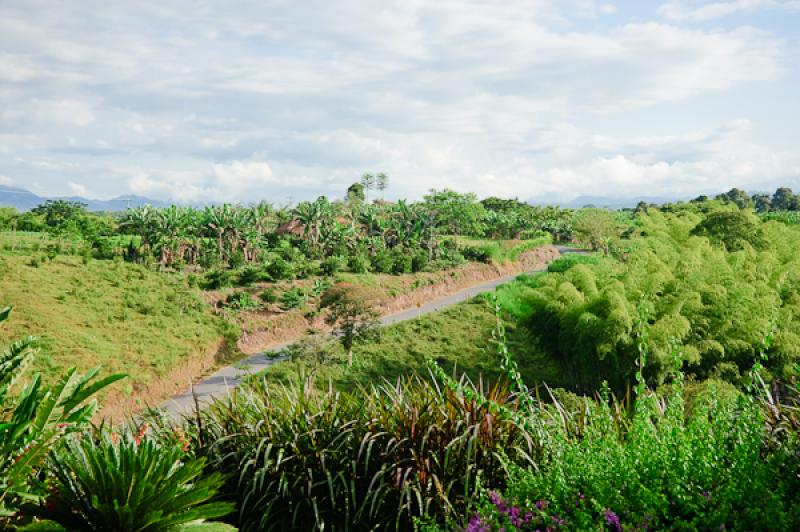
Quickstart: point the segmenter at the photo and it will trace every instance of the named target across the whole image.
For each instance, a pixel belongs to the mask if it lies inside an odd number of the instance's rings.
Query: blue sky
[[[131,193],[183,201],[295,201],[323,194],[338,196],[362,173],[385,171],[392,180],[386,197],[419,197],[432,187],[511,197],[568,199],[583,194],[627,197],[636,195],[689,196],[738,186],[757,191],[787,185],[800,189],[800,0],[625,2],[581,0],[425,1],[294,1],[44,2],[7,0],[0,4],[0,183],[21,186],[44,195],[76,194],[102,198]]]

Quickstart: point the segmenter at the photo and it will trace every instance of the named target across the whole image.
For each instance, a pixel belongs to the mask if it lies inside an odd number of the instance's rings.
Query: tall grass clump
[[[426,516],[436,522],[459,521],[476,502],[483,485],[504,485],[505,475],[500,455],[511,456],[515,463],[528,463],[532,452],[530,437],[512,418],[499,414],[496,405],[513,412],[519,408],[515,397],[501,384],[489,387],[462,382],[464,389],[479,389],[479,395],[465,394],[416,377],[357,390],[351,394],[319,389],[310,382],[301,388],[269,387],[257,382],[237,390],[229,399],[217,403],[198,415],[188,430],[198,434],[202,447],[197,451],[208,457],[210,469],[228,474],[227,494],[238,504],[238,524],[242,530],[313,530],[408,529],[415,518]],[[476,400],[477,396],[488,397],[490,401]]]

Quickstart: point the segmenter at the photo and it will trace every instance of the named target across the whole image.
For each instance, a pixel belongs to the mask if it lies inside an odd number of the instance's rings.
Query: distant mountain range
[[[89,211],[122,211],[130,207],[134,208],[146,205],[157,207],[166,207],[172,203],[134,195],[116,197],[108,200],[89,199],[75,196],[51,197],[43,197],[25,189],[0,185],[0,207],[7,206],[13,207],[20,211],[30,210],[48,200],[60,199],[85,203]],[[689,198],[642,196],[627,198],[621,198],[585,195],[566,201],[545,197],[531,198],[528,202],[534,205],[557,205],[568,208],[579,208],[587,206],[615,209],[635,207],[641,200],[647,203],[663,204]]]
[[[669,203],[681,200],[687,200],[691,198],[687,198],[642,196],[627,198],[621,198],[597,196],[579,196],[569,201],[551,200],[540,198],[531,198],[528,203],[535,205],[557,205],[566,208],[579,208],[589,206],[612,209],[633,208],[640,202],[659,204]]]
[[[121,196],[107,200],[89,199],[75,196],[67,197],[41,197],[25,189],[0,185],[0,207],[13,207],[20,211],[27,211],[49,200],[59,199],[84,203],[89,211],[122,211],[130,207],[138,207],[146,205],[151,205],[155,207],[169,206],[168,202],[133,195],[127,196]]]

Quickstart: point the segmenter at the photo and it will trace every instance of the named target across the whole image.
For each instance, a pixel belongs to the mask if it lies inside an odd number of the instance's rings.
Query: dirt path
[[[205,404],[227,393],[247,376],[265,369],[284,359],[269,355],[278,352],[294,342],[291,341],[272,346],[268,351],[251,356],[235,364],[223,367],[194,385],[187,391],[168,400],[161,406],[174,416],[188,413],[194,409],[195,396],[200,404]],[[446,308],[467,300],[481,293],[491,291],[497,287],[516,278],[520,274],[513,274],[500,277],[490,281],[481,283],[446,296],[431,300],[417,307],[381,317],[381,325],[388,325],[417,318],[426,314]],[[583,250],[562,246],[555,246],[561,254],[579,252]],[[546,270],[546,265],[530,272],[540,272]]]

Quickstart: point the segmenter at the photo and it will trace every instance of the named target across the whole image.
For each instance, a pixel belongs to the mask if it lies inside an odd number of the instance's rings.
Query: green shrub
[[[413,264],[413,257],[407,250],[395,250],[393,253],[392,273],[396,275],[411,273]]]
[[[335,256],[328,257],[321,262],[320,267],[321,272],[326,275],[332,276],[339,272],[343,270],[347,264],[347,259],[342,256]]]
[[[460,252],[466,260],[487,263],[489,264],[493,262],[496,255],[500,255],[499,245],[495,244],[492,246],[485,246],[481,247],[477,246],[465,246],[460,248]]]
[[[291,264],[281,257],[275,255],[267,264],[265,267],[265,271],[273,281],[286,280],[294,278],[294,271]]]
[[[203,286],[208,289],[218,289],[232,286],[233,282],[233,275],[229,270],[223,269],[215,269],[207,272],[204,277]]]
[[[203,474],[206,459],[189,457],[180,444],[165,442],[161,444],[143,437],[141,432],[136,436],[124,436],[115,441],[115,435],[103,432],[97,441],[89,435],[69,442],[53,455],[49,472],[55,477],[54,489],[41,512],[44,517],[57,522],[69,529],[90,530],[125,530],[160,531],[174,530],[176,526],[222,517],[231,513],[235,509],[231,503],[212,501],[223,482],[222,476],[218,473]]]
[[[429,262],[428,253],[424,251],[419,251],[413,255],[411,268],[414,273],[423,271],[427,267]]]
[[[380,250],[371,258],[373,271],[381,273],[391,273],[394,265],[394,259],[390,250]]]
[[[705,217],[696,213],[667,214],[655,211],[635,218],[642,235],[631,241],[630,250],[594,263],[574,264],[562,273],[539,275],[524,296],[529,315],[520,317],[543,350],[560,364],[576,390],[592,393],[606,379],[617,393],[622,393],[636,372],[638,324],[644,314],[651,327],[647,347],[654,356],[645,370],[648,380],[657,385],[664,380],[675,339],[682,344],[682,368],[700,379],[716,376],[730,380],[735,385],[757,358],[763,337],[778,324],[769,353],[768,369],[778,378],[800,357],[800,340],[794,331],[800,329],[800,314],[791,310],[797,307],[796,288],[799,282],[795,248],[800,245],[800,234],[795,227],[770,222],[756,228],[769,244],[769,249],[758,253],[749,246],[734,252],[692,234]]]
[[[599,258],[595,255],[579,253],[570,253],[560,257],[549,264],[546,271],[553,273],[562,273],[579,264],[597,264]]]
[[[284,292],[281,298],[281,308],[286,311],[303,306],[308,302],[309,298],[308,294],[301,288],[295,287]]]
[[[364,274],[370,272],[370,260],[369,256],[363,253],[352,254],[348,259],[348,269],[353,273],[360,274]]]
[[[224,306],[236,310],[251,310],[260,308],[260,304],[252,297],[252,295],[245,291],[235,291],[227,296]]]
[[[795,530],[800,524],[800,463],[797,459],[796,441],[787,446],[771,449],[765,445],[764,417],[760,405],[746,401],[724,404],[711,400],[687,416],[680,393],[661,399],[649,392],[638,400],[631,421],[626,421],[626,411],[610,408],[604,403],[595,403],[578,415],[581,422],[578,432],[570,433],[554,427],[550,429],[548,451],[535,470],[511,466],[511,479],[502,497],[496,492],[485,498],[481,515],[473,518],[473,526],[484,525],[516,530],[525,528],[520,523],[530,511],[530,525],[542,517],[542,509],[551,520],[551,525],[573,530],[607,529],[704,530]]]
[[[273,288],[269,288],[259,293],[259,298],[263,303],[268,304],[272,304],[278,302],[278,296],[276,292]]]
[[[251,265],[243,267],[238,273],[237,278],[237,286],[250,286],[258,282],[268,280],[268,274],[260,269]]]

